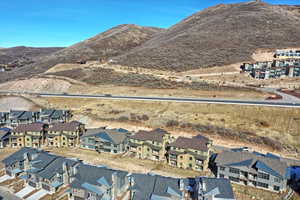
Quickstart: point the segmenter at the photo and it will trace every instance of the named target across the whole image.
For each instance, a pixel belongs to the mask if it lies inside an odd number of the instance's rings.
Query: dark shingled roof
[[[0,140],[7,139],[8,139],[9,135],[10,135],[11,129],[7,128],[0,128]]]
[[[287,173],[287,167],[288,167],[287,163],[275,158],[267,157],[257,154],[249,152],[243,151],[236,151],[238,152],[230,151],[224,151],[220,153],[216,157],[215,161],[217,165],[222,166],[231,166],[235,168],[239,168],[241,169],[245,168],[252,172],[252,173],[256,173],[258,171],[255,169],[259,168],[264,171],[275,176],[283,178],[286,178]]]
[[[63,163],[66,163],[68,167],[72,167],[73,166],[77,163],[79,163],[79,161],[68,159],[63,157],[57,156],[57,158],[52,162],[43,170],[36,174],[46,179],[50,179],[58,173],[59,174],[63,174]]]
[[[130,137],[130,138],[138,140],[143,140],[143,141],[147,140],[159,142],[163,142],[163,137],[167,134],[171,134],[166,131],[162,129],[154,129],[156,130],[148,131],[140,131],[138,132],[134,135]]]
[[[54,123],[49,125],[49,127],[48,131],[58,132],[63,131],[75,131],[79,128],[77,127],[82,123],[75,121],[71,121],[73,122],[63,123]]]
[[[32,168],[39,170],[39,171],[44,169],[45,168],[52,162],[57,158],[58,158],[58,156],[51,154],[47,152],[43,152],[39,153],[37,157],[32,160],[31,163]]]
[[[17,127],[13,129],[13,132],[41,132],[44,128],[45,124],[44,123],[36,122],[37,123],[25,124],[21,124],[17,126]]]
[[[112,175],[117,172],[117,176],[123,178],[128,174],[127,172],[119,171],[102,167],[99,167],[85,164],[81,164],[76,167],[77,168],[77,172],[74,177],[75,181],[71,183],[71,187],[76,188],[82,188],[81,184],[85,183],[89,183],[89,184],[101,186],[101,181],[98,180],[104,177],[103,182],[104,184],[105,180],[110,187],[112,184]]]
[[[40,151],[34,148],[24,147],[23,148],[4,159],[1,161],[6,165],[10,165],[14,163],[19,161],[23,161],[24,159],[24,154],[27,153],[30,157],[34,154],[38,153]]]
[[[192,149],[202,151],[208,151],[207,143],[206,140],[205,140],[194,138],[178,137],[175,142],[169,144],[169,146],[179,148],[188,149]]]
[[[203,190],[204,195],[213,193],[213,195],[215,198],[226,199],[235,199],[232,187],[230,182],[229,179],[221,178],[217,178],[201,177],[200,179],[200,183],[202,184],[204,191]],[[209,194],[208,196],[210,196]]]

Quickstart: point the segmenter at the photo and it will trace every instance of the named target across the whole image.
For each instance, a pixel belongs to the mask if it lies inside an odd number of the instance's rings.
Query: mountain
[[[261,48],[272,49],[292,47],[300,47],[300,23],[299,6],[288,6],[272,5],[262,2],[255,2],[251,2],[234,4],[223,4],[208,8],[189,17],[154,37],[139,47],[117,59],[118,63],[124,65],[178,71],[184,71],[204,67],[219,66],[251,60],[251,56],[256,50]]]
[[[39,58],[33,63],[24,67],[10,72],[0,73],[0,82],[4,82],[12,79],[24,77],[44,72],[53,66],[60,63],[74,63],[80,60],[91,60],[108,59],[128,52],[132,49],[140,45],[151,38],[155,34],[163,31],[163,29],[151,27],[144,27],[131,24],[124,24],[113,28],[105,32],[99,34],[91,38],[61,50],[49,55],[44,56]]]
[[[17,67],[21,67],[21,66],[33,63],[37,58],[53,53],[59,50],[64,49],[59,47],[39,48],[21,46],[17,46],[19,47],[5,48],[0,48],[0,64],[13,64],[17,66]]]

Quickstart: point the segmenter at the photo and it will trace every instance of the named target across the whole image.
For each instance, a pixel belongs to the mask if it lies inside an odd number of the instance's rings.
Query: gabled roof
[[[200,177],[199,181],[200,185],[201,186],[199,187],[203,189],[203,195],[207,197],[212,196],[216,197],[214,198],[227,199],[235,199],[233,191],[231,184],[229,180],[224,178],[216,178]],[[199,191],[200,193],[202,192],[200,191]]]
[[[10,110],[9,117],[9,118],[14,119],[18,119],[22,114],[26,112],[27,111],[15,110]]]
[[[50,154],[46,152],[42,152],[40,153],[39,153],[37,157],[32,160],[31,163],[32,168],[38,170],[36,171],[40,171],[47,167],[47,166],[57,158],[58,158],[58,156],[51,154]]]
[[[7,139],[8,139],[9,136],[11,132],[11,129],[7,128],[0,128],[0,140]]]
[[[80,122],[72,121],[73,122],[61,123],[53,123],[49,125],[49,127],[48,131],[58,132],[63,131],[75,131],[77,130],[79,125],[81,125],[81,123]]]
[[[194,138],[178,137],[174,143],[169,144],[169,146],[178,148],[187,149],[192,149],[202,151],[208,151],[207,143],[206,140],[198,139],[199,138]]]
[[[227,166],[237,168],[246,168],[250,171],[254,173],[259,169],[274,176],[282,178],[286,178],[287,173],[286,172],[288,166],[286,162],[281,161],[280,159],[264,156],[249,152],[243,151],[235,151],[237,152],[229,151],[224,151],[217,155],[217,156],[215,160],[216,164],[222,166]]]
[[[91,191],[96,193],[97,192],[93,190],[97,189],[97,191],[101,193],[100,188],[100,187],[109,188],[112,186],[112,177],[114,173],[120,178],[124,178],[127,174],[127,172],[120,171],[109,169],[103,167],[99,167],[85,164],[81,164],[76,167],[77,168],[77,172],[73,178],[75,178],[75,180],[71,183],[71,187],[73,188],[86,189]],[[92,186],[90,187],[85,187],[87,186]],[[91,190],[90,189],[94,188]]]
[[[40,113],[41,118],[42,117],[46,117],[48,118],[57,119],[63,117],[65,112],[66,112],[65,110],[61,110],[49,109],[42,109]]]
[[[67,166],[70,167],[74,166],[75,164],[79,163],[79,161],[68,159],[63,157],[57,156],[58,157],[41,171],[36,174],[46,179],[50,179],[57,174],[63,174],[63,165],[65,162]]]
[[[44,129],[45,125],[44,123],[36,122],[35,123],[25,124],[19,124],[15,129],[14,127],[13,132],[40,132]]]
[[[138,140],[143,140],[143,141],[147,140],[159,142],[163,142],[163,137],[167,134],[171,134],[166,131],[162,129],[155,129],[151,131],[140,131],[138,132],[134,135],[130,137],[130,138]]]
[[[34,154],[40,153],[39,152],[39,150],[32,148],[26,147],[24,147],[22,148],[16,152],[4,159],[1,161],[6,165],[10,165],[14,163],[19,161],[23,161],[24,159],[24,155],[26,152],[29,156],[30,157]]]
[[[183,194],[182,193],[180,190],[180,179],[168,177],[158,176],[156,176],[155,187],[154,185],[153,195],[160,197],[170,197],[168,198],[174,197],[178,197],[178,198],[182,197]]]
[[[125,133],[110,129],[106,129],[98,128],[96,129],[88,129],[84,137],[96,137],[106,141],[110,142],[114,144],[120,144],[124,142],[124,141],[127,137],[126,133]]]

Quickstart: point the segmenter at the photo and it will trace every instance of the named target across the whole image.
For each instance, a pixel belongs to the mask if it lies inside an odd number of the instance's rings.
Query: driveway
[[[27,195],[36,189],[30,186],[27,186],[15,194],[17,196],[21,198]]]
[[[43,189],[40,190],[29,197],[25,199],[27,200],[38,200],[45,196],[45,195],[49,194],[49,192]]]
[[[13,177],[6,175],[2,176],[0,178],[0,183],[1,183],[7,180],[13,179]]]

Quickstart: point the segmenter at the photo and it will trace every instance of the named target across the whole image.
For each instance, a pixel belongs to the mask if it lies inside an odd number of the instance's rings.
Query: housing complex
[[[245,63],[241,66],[242,70],[249,73],[253,78],[260,79],[280,78],[285,77],[299,77],[300,75],[300,50],[277,50],[274,56],[276,58],[271,61],[264,61],[252,63]]]
[[[276,52],[274,56],[275,58],[282,59],[296,58],[300,58],[300,49],[296,50],[276,50]]]
[[[192,200],[209,199],[213,200],[222,199],[235,199],[231,185],[229,181],[224,179],[199,177],[193,178],[175,178],[167,177],[151,174],[141,174],[111,169],[104,167],[95,166],[86,164],[81,161],[62,157],[37,149],[24,147],[6,158],[1,162],[5,165],[5,171],[6,175],[16,177],[25,180],[25,189],[33,188],[33,196],[41,191],[43,195],[52,194],[63,188],[67,188],[67,192],[69,200],[84,200],[88,199],[103,200],[162,200]]]
[[[216,169],[218,178],[229,178],[232,182],[248,186],[250,186],[268,190],[275,192],[280,192],[285,191],[287,187],[288,173],[288,166],[286,162],[281,161],[281,159],[271,154],[262,154],[255,152],[250,152],[242,150],[240,151],[225,151],[218,154],[215,160]]]

